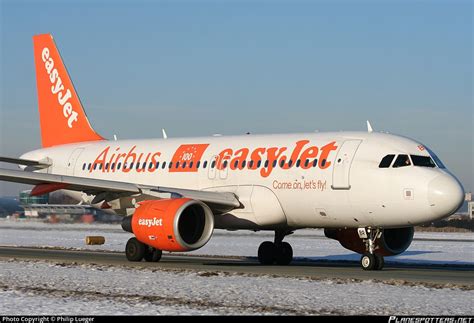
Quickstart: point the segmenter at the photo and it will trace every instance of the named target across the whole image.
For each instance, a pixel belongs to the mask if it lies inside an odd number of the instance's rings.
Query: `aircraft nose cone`
[[[446,217],[454,213],[461,205],[464,199],[464,189],[456,178],[447,174],[443,174],[432,180],[428,185],[428,201],[434,215],[438,218]]]

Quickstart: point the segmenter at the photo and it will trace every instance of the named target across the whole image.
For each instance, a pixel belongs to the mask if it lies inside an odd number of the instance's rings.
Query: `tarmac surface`
[[[134,268],[153,267],[162,269],[203,271],[208,272],[224,272],[251,275],[269,275],[279,277],[286,277],[314,279],[348,279],[352,280],[397,281],[412,283],[443,285],[463,286],[474,290],[474,266],[466,265],[450,265],[445,266],[426,264],[395,264],[387,263],[382,271],[366,271],[360,268],[359,262],[345,261],[320,261],[297,259],[288,266],[261,266],[256,258],[234,257],[201,256],[176,254],[164,254],[161,260],[155,263],[145,262],[129,262],[123,253],[119,252],[93,251],[54,249],[18,247],[0,247],[0,259],[39,260],[69,263],[123,266]]]

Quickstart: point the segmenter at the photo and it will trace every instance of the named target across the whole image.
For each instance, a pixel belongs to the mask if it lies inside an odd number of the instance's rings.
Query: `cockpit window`
[[[411,155],[411,158],[414,166],[429,167],[433,168],[437,166],[436,165],[432,159],[430,158],[432,157],[427,156]]]
[[[402,155],[398,155],[392,167],[395,168],[409,166],[411,165],[410,159],[409,159],[408,155],[400,154]]]
[[[394,154],[391,154],[384,156],[380,163],[379,166],[379,168],[389,168],[395,156]]]
[[[425,147],[428,151],[431,156],[434,160],[438,167],[442,169],[446,168],[445,166],[433,151],[432,152],[429,148]]]

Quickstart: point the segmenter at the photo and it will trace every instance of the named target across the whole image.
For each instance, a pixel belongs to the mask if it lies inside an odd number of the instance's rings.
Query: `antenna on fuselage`
[[[162,132],[164,140],[165,139],[169,138],[168,137],[164,128],[162,128]]]
[[[367,128],[369,133],[372,133],[373,131],[373,129],[369,121],[367,119]]]

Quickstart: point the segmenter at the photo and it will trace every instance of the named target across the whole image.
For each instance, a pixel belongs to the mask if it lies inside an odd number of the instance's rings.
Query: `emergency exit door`
[[[333,168],[333,180],[332,189],[350,189],[350,171],[353,159],[360,144],[363,140],[345,140],[337,155],[335,161]]]

